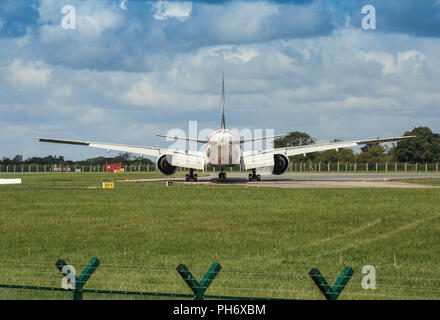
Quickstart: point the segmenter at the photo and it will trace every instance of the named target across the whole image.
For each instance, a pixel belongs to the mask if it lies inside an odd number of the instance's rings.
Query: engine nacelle
[[[177,169],[177,167],[172,165],[168,160],[166,155],[162,155],[164,156],[159,157],[157,161],[157,166],[160,172],[165,175],[171,175],[175,173]]]
[[[274,157],[274,165],[273,169],[272,174],[276,175],[280,175],[284,173],[288,168],[289,164],[289,159],[285,155],[279,154],[275,154]]]

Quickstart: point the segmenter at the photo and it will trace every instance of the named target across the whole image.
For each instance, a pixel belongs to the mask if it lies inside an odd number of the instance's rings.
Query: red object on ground
[[[119,163],[114,164],[110,164],[106,162],[106,171],[109,172],[114,172],[116,170],[120,170],[122,166],[121,162]]]

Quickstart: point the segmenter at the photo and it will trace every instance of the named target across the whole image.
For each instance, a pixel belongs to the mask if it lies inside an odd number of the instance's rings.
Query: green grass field
[[[215,185],[194,185],[176,184],[168,189],[163,182],[117,182],[113,190],[101,190],[102,182],[139,178],[156,177],[156,173],[127,173],[123,174],[91,173],[22,174],[23,185],[0,186],[0,284],[22,284],[60,287],[62,277],[53,264],[60,258],[75,266],[78,274],[92,257],[99,257],[101,265],[84,288],[192,293],[174,269],[184,262],[199,280],[214,261],[224,267],[206,294],[287,298],[324,299],[307,274],[312,267],[318,268],[331,284],[346,265],[356,272],[339,299],[440,299],[440,189],[294,189]],[[71,294],[17,289],[0,289],[0,299],[71,299]],[[377,290],[362,290],[362,268],[365,264],[375,266],[377,274]],[[84,299],[127,299],[133,296],[85,294]]]

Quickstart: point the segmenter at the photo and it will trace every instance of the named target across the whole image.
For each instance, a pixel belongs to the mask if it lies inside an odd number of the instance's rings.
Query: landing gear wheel
[[[222,172],[220,172],[219,174],[219,178],[220,182],[221,180],[225,180],[226,178],[226,173]]]
[[[249,174],[249,181],[261,181],[261,176],[256,174],[256,170],[254,168],[252,171],[252,174]]]
[[[186,174],[186,182],[192,182],[197,181],[197,174],[194,174],[194,170],[192,169],[190,169],[190,173],[188,174]]]

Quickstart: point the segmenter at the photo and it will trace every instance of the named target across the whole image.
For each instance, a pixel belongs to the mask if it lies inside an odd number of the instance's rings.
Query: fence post
[[[405,172],[407,172],[407,161],[405,164]]]
[[[354,172],[358,171],[357,170],[357,164],[355,161],[354,166]]]
[[[328,172],[330,172],[330,160],[328,163]]]
[[[327,282],[318,269],[313,268],[309,271],[309,275],[318,287],[327,300],[337,300],[339,296],[353,275],[354,273],[353,269],[347,266],[341,273],[332,288]]]
[[[100,262],[98,258],[92,258],[89,263],[78,277],[76,275],[75,277],[76,281],[75,282],[75,286],[73,290],[73,300],[82,300],[83,298],[83,294],[82,290],[84,286],[94,272],[97,268],[99,266]],[[64,260],[60,259],[54,264],[65,277],[68,274],[63,273],[63,267],[68,265],[67,264]]]
[[[321,172],[321,160],[319,163],[319,172]]]
[[[368,161],[366,164],[366,172],[368,172]]]
[[[337,171],[339,172],[340,167],[339,166],[339,160],[337,163]]]
[[[427,173],[428,170],[428,166],[426,161],[425,163],[425,170]]]
[[[415,170],[417,173],[418,169],[418,162],[416,162],[415,166]]]
[[[388,162],[386,162],[385,169],[386,172],[388,172]]]
[[[187,267],[183,264],[178,265],[176,269],[179,274],[182,278],[187,284],[193,292],[195,296],[195,300],[204,300],[204,294],[221,269],[220,264],[214,262],[208,271],[199,283],[192,274]]]
[[[395,162],[395,172],[397,172],[397,162]]]
[[[438,173],[438,161],[436,164],[436,170]]]

